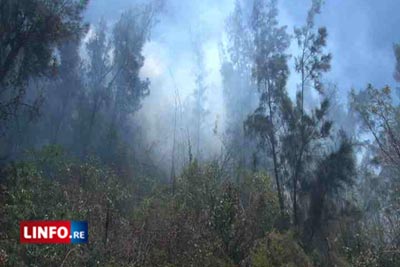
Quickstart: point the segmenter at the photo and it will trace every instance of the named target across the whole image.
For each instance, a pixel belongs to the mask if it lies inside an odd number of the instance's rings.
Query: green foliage
[[[0,212],[5,215],[1,232],[2,240],[1,242],[7,256],[6,266],[52,266],[56,263],[71,266],[80,265],[87,261],[87,255],[91,255],[90,261],[94,261],[104,253],[103,243],[108,243],[104,239],[107,231],[111,233],[111,229],[106,229],[107,221],[110,216],[116,216],[114,224],[117,225],[122,218],[121,214],[122,210],[118,206],[121,201],[129,197],[128,193],[118,180],[117,176],[111,171],[98,165],[94,162],[76,163],[60,158],[61,152],[58,148],[49,147],[37,152],[31,161],[18,163],[9,167],[4,171],[6,178],[1,196],[4,201],[4,206]],[[91,247],[72,246],[30,245],[19,245],[19,222],[23,220],[88,220],[89,224],[90,239]]]
[[[305,87],[310,85],[307,83],[312,82],[314,89],[321,93],[323,92],[323,83],[321,82],[322,74],[326,72],[330,69],[330,62],[332,57],[330,53],[325,53],[324,48],[326,47],[327,31],[325,27],[320,27],[316,32],[315,27],[315,16],[320,13],[323,0],[313,0],[311,8],[309,9],[306,24],[300,28],[295,28],[294,33],[297,40],[297,44],[301,52],[299,56],[295,57],[295,67],[297,72],[301,74],[302,99]]]
[[[137,213],[133,222],[133,226],[135,232],[131,239],[132,247],[135,251],[136,258],[133,266],[230,266],[230,260],[224,253],[222,244],[207,223],[207,218],[197,216],[192,211],[179,209],[179,204],[168,196],[164,195],[147,199],[144,200],[142,210]]]
[[[262,240],[258,242],[252,250],[251,256],[251,266],[258,267],[309,267],[313,266],[309,258],[290,233],[280,234],[275,232],[271,232]]]
[[[307,228],[310,227],[313,235],[316,228],[325,225],[321,222],[321,218],[325,212],[325,216],[330,217],[334,211],[330,205],[335,206],[334,202],[339,200],[342,191],[352,185],[355,174],[355,162],[353,152],[353,146],[348,139],[344,139],[341,144],[338,150],[331,153],[317,163],[317,166],[314,172],[315,178],[304,188],[304,192],[309,193],[309,201],[308,220],[305,224]],[[327,203],[329,201],[329,206]]]
[[[232,228],[233,228],[236,218],[240,212],[240,206],[238,194],[237,189],[231,184],[227,184],[221,189],[223,190],[222,195],[218,197],[216,203],[211,211],[212,225],[219,235],[224,243],[228,244],[233,237],[234,232]]]
[[[56,65],[56,60],[53,54],[54,48],[62,41],[74,39],[79,39],[86,28],[82,23],[82,14],[87,5],[88,1],[84,1],[36,0],[17,1],[7,0],[0,0],[0,31],[2,35],[0,42],[0,87],[2,91],[0,110],[0,118],[3,122],[16,114],[19,109],[32,107],[31,111],[35,111],[40,103],[36,101],[26,103],[24,98],[26,94],[27,88],[26,83],[30,77],[50,76],[55,69]]]
[[[382,88],[374,88],[370,83],[366,89],[357,93],[353,90],[350,95],[350,98],[352,107],[357,113],[362,122],[363,129],[368,132],[373,136],[378,153],[376,153],[378,161],[393,168],[398,169],[400,161],[400,138],[399,134],[400,124],[400,113],[398,105],[395,105],[392,96],[392,91],[390,87],[386,86]]]
[[[393,98],[393,94],[390,87],[376,88],[369,84],[367,88],[357,93],[352,91],[350,97],[352,107],[361,120],[362,129],[371,135],[373,141],[368,148],[369,153],[365,157],[363,166],[365,169],[361,185],[364,190],[360,190],[361,194],[361,200],[363,204],[363,211],[365,215],[363,231],[367,235],[365,239],[367,244],[365,250],[370,252],[366,254],[359,253],[356,261],[365,262],[376,262],[380,266],[395,266],[399,260],[399,246],[398,242],[399,230],[399,218],[400,214],[398,209],[400,186],[399,180],[400,144],[400,138],[399,134],[400,124],[399,107]],[[377,172],[375,170],[376,166],[381,169]],[[367,186],[375,188],[371,191]],[[370,191],[369,194],[362,191]]]
[[[326,52],[327,32],[325,27],[316,28],[315,18],[320,12],[323,0],[313,0],[304,26],[293,30],[299,54],[294,57],[294,69],[299,76],[296,98],[293,102],[287,92],[289,48],[291,39],[285,26],[280,26],[277,0],[255,0],[251,10],[241,1],[236,1],[234,12],[228,22],[228,44],[221,70],[226,104],[227,144],[221,161],[192,160],[190,126],[188,132],[189,163],[174,181],[172,186],[165,182],[165,175],[155,163],[147,144],[147,138],[133,115],[141,108],[144,98],[150,94],[150,81],[139,75],[145,62],[143,49],[149,39],[157,11],[155,1],[122,13],[109,32],[106,21],[102,21],[83,42],[82,37],[87,28],[82,22],[82,15],[88,0],[0,0],[0,121],[8,123],[0,126],[0,158],[7,165],[0,165],[0,266],[271,266],[294,267],[319,266],[392,267],[399,266],[400,206],[400,110],[390,87],[376,88],[371,85],[357,93],[351,92],[350,102],[364,129],[375,140],[360,153],[364,157],[357,171],[352,144],[330,121],[331,103],[324,91],[323,76],[330,68],[331,54]],[[87,220],[89,224],[89,245],[19,245],[19,221],[36,220]],[[195,44],[198,71],[195,75],[196,99],[195,107],[198,159],[202,119],[207,113],[204,105],[206,88],[204,63],[200,43]],[[313,89],[324,98],[309,109],[304,97]],[[394,78],[400,82],[400,45],[394,45],[396,64]],[[184,151],[174,142],[172,172],[175,179],[175,151]],[[41,117],[31,124],[32,115],[38,115],[40,105]],[[181,103],[176,89],[176,114]],[[81,57],[81,46],[87,53],[88,57]],[[13,122],[8,119],[15,115],[19,115]],[[32,111],[22,115],[22,109]]]
[[[288,129],[282,136],[282,159],[286,166],[286,172],[289,182],[289,188],[294,196],[292,200],[293,208],[293,220],[294,224],[300,223],[299,212],[302,203],[299,196],[306,194],[309,189],[312,179],[316,171],[316,166],[320,158],[315,155],[317,150],[321,154],[325,153],[323,147],[328,145],[332,134],[332,122],[328,119],[329,102],[326,98],[323,102],[309,113],[302,111],[300,92],[297,99],[297,103],[295,106],[288,103],[284,106],[285,110],[284,112]]]
[[[116,92],[114,98],[119,110],[123,113],[131,114],[140,108],[140,103],[141,99],[149,94],[149,85],[150,81],[147,79],[142,81],[139,76],[139,72],[144,63],[144,58],[142,54],[142,49],[150,34],[150,30],[153,24],[154,11],[150,5],[141,8],[133,9],[123,13],[113,29],[114,62],[115,66]]]
[[[244,264],[251,259],[253,266],[312,266],[293,235],[276,233],[274,229],[280,220],[278,200],[269,176],[263,173],[247,173],[239,186],[226,181],[221,181],[221,170],[217,163],[201,165],[195,161],[190,164],[177,181],[177,195],[171,195],[170,188],[160,184],[153,186],[153,190],[144,193],[139,199],[133,195],[140,186],[138,179],[134,179],[129,183],[94,160],[74,162],[58,147],[52,146],[30,154],[29,161],[16,165],[8,170],[3,197],[6,204],[2,214],[8,214],[2,235],[7,234],[3,246],[2,257],[7,258],[6,266],[40,264],[45,267],[64,262],[64,266],[89,265],[114,266],[128,265],[135,266],[234,266],[234,264]],[[50,246],[18,245],[18,221],[28,219],[58,219],[89,220],[90,245],[76,246]],[[137,204],[132,206],[133,200]]]
[[[249,216],[252,223],[257,224],[257,226],[253,225],[253,230],[258,229],[260,237],[266,232],[271,230],[275,227],[281,227],[278,225],[280,218],[278,197],[273,188],[271,178],[265,173],[260,172],[258,173],[247,173],[244,178],[241,184],[239,185],[242,205],[248,210],[247,216]]]
[[[260,1],[255,1],[252,14],[252,31],[255,49],[253,57],[253,74],[260,94],[259,107],[251,114],[248,117],[244,124],[246,132],[254,135],[259,138],[262,149],[265,149],[271,156],[273,163],[273,172],[275,179],[281,213],[283,216],[284,210],[283,183],[281,175],[281,171],[282,166],[278,152],[280,149],[279,135],[282,133],[278,130],[283,126],[281,109],[282,103],[287,98],[286,86],[289,70],[287,62],[288,56],[286,52],[290,44],[290,38],[286,31],[286,26],[279,26],[277,17],[278,15],[277,2],[273,0],[268,2]]]
[[[291,183],[292,191],[292,197],[293,221],[294,225],[298,225],[300,221],[299,205],[302,188],[306,182],[307,172],[306,165],[312,165],[305,163],[314,160],[311,151],[318,148],[318,143],[324,142],[324,138],[328,137],[331,129],[332,123],[326,119],[327,110],[329,106],[329,102],[325,100],[320,104],[320,108],[311,109],[311,112],[305,108],[305,93],[313,89],[322,94],[323,90],[322,75],[330,69],[331,54],[325,52],[327,34],[327,30],[323,27],[315,30],[315,16],[321,12],[322,0],[313,0],[307,16],[306,22],[303,27],[294,29],[295,36],[300,53],[295,58],[295,70],[300,76],[296,97],[296,105],[292,106],[286,102],[284,106],[289,128],[288,133],[283,136],[284,142],[283,148],[285,157],[287,161]]]
[[[355,266],[397,266],[399,262],[399,247],[398,243],[399,229],[399,214],[398,210],[399,196],[399,170],[400,155],[399,151],[400,139],[399,132],[400,126],[399,107],[394,98],[392,90],[389,86],[377,88],[369,84],[367,88],[358,92],[352,91],[350,95],[351,106],[360,119],[362,132],[368,133],[372,139],[367,147],[368,151],[363,160],[360,187],[360,199],[363,216],[361,246],[350,247],[351,253],[350,258]],[[395,45],[395,53],[398,54],[398,47]],[[395,69],[395,79],[398,73]]]
[[[19,246],[19,221],[23,220],[46,219],[66,219],[68,216],[68,207],[65,201],[59,184],[43,178],[39,170],[33,164],[21,163],[9,169],[4,192],[5,203],[4,207],[1,211],[2,214],[6,214],[5,221],[3,225],[2,234],[6,239],[2,242],[5,249],[5,254],[8,255],[7,266],[22,266],[30,262],[34,266],[40,263],[49,265],[53,258],[61,258],[65,250],[56,246],[46,246],[40,247],[31,245]],[[27,262],[21,255],[28,259]]]
[[[216,197],[218,185],[221,183],[220,178],[218,174],[217,166],[214,164],[206,165],[205,167],[201,167],[197,161],[193,161],[183,172],[182,176],[178,180],[178,189],[177,198],[180,199],[183,208],[187,208],[196,212],[199,213],[201,210],[208,209],[213,206],[217,202]]]

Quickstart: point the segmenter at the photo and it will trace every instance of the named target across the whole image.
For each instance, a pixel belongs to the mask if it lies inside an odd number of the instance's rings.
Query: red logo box
[[[20,221],[20,243],[24,244],[67,244],[71,243],[71,221]]]

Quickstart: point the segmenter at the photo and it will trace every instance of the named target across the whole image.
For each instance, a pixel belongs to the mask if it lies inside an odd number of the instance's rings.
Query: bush
[[[251,266],[258,267],[312,267],[311,261],[290,233],[280,234],[275,232],[271,232],[263,239],[258,242],[253,249],[251,253]]]
[[[110,170],[93,161],[79,163],[68,160],[60,153],[56,156],[53,149],[47,148],[37,153],[32,154],[30,160],[9,166],[4,170],[5,178],[1,193],[1,199],[4,203],[0,211],[3,219],[0,231],[2,249],[1,254],[6,266],[51,266],[64,264],[64,266],[76,266],[101,262],[115,247],[118,237],[118,229],[124,221],[123,211],[119,204],[130,196],[129,195],[117,176]],[[90,246],[72,245],[19,245],[19,222],[23,220],[87,220],[89,225],[89,238]],[[112,241],[107,240],[112,235]]]

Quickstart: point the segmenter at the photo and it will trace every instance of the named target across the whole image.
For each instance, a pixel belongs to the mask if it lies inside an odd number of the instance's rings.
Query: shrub
[[[312,267],[311,261],[290,233],[280,234],[275,232],[271,232],[263,239],[258,242],[253,249],[250,256],[251,258],[251,266],[258,267]]]

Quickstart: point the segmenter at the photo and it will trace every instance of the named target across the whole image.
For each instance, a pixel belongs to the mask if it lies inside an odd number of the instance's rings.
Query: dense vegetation
[[[96,25],[85,25],[82,16],[88,2],[75,0],[0,0],[0,266],[279,266],[308,267],[313,266],[400,267],[400,108],[392,87],[377,88],[370,84],[364,89],[353,89],[348,97],[348,107],[338,104],[334,88],[322,78],[329,71],[332,55],[327,51],[328,29],[316,26],[315,19],[321,12],[321,1],[313,0],[304,24],[291,32],[279,22],[277,0],[236,1],[235,9],[227,21],[227,41],[221,48],[224,104],[226,113],[221,154],[209,159],[201,150],[207,112],[205,103],[207,87],[202,53],[195,41],[195,55],[197,67],[193,105],[185,110],[191,123],[185,140],[180,142],[176,136],[177,105],[170,168],[160,167],[143,141],[146,131],[135,116],[142,107],[144,98],[149,95],[151,80],[139,75],[144,63],[143,49],[163,7],[162,2],[156,1],[127,10],[112,26],[104,20]],[[19,245],[19,221],[34,220],[88,220],[90,243],[82,245]],[[400,83],[400,45],[394,45],[396,63],[394,77]],[[289,75],[296,75],[296,88],[288,88]],[[290,44],[296,45],[296,54],[289,54]],[[294,98],[289,96],[289,89],[297,92]],[[291,56],[296,64],[290,67]]]

